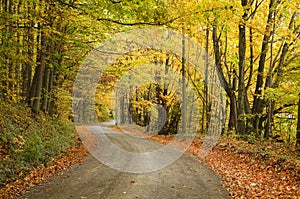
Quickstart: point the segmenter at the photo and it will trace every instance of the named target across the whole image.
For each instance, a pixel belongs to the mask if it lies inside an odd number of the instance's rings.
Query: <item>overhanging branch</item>
[[[177,17],[176,17],[170,20],[163,22],[123,22],[116,20],[108,18],[98,18],[97,21],[104,21],[113,23],[121,25],[131,26],[142,25],[150,25],[154,26],[158,25],[159,26],[168,24],[173,22],[180,18],[179,16]]]
[[[179,16],[176,17],[167,21],[161,22],[125,22],[124,20],[124,22],[109,18],[97,18],[96,20],[100,22],[103,21],[109,22],[121,25],[132,26],[140,25],[144,25],[159,26],[166,25],[175,21],[181,17]],[[78,6],[74,4],[67,3],[62,0],[55,0],[65,6],[79,10],[85,12],[83,13],[89,15],[89,13],[87,13],[85,9],[81,8]],[[114,3],[114,4],[123,2],[120,0],[110,0],[110,2]]]
[[[298,104],[292,103],[288,103],[290,104],[285,104],[278,108],[273,111],[273,115],[275,115],[281,113],[281,112],[284,108],[293,107],[291,106],[295,106]],[[262,117],[262,119],[264,122],[267,118],[267,116],[265,113]]]
[[[123,1],[121,0],[110,0],[110,2],[114,4],[121,3]]]
[[[273,111],[273,113],[274,115],[280,113],[282,109],[283,110],[285,108],[292,107],[290,106],[295,106],[298,104],[292,103],[288,103],[290,104],[285,104],[277,109]]]

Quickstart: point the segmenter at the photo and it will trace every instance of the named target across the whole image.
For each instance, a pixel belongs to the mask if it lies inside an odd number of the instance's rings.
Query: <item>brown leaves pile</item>
[[[239,142],[231,140],[225,144],[218,144],[215,148],[204,160],[212,169],[215,172],[222,177],[225,186],[233,198],[299,198],[300,194],[300,165],[286,159],[281,158],[274,155],[268,155],[242,149],[239,149]]]
[[[202,161],[213,169],[212,170],[222,178],[224,187],[228,190],[231,197],[236,198],[300,198],[300,165],[289,159],[283,158],[277,154],[283,154],[283,146],[276,146],[276,144],[265,146],[263,142],[256,145],[250,144],[244,141],[226,140],[224,139],[219,141],[210,154],[200,161]],[[183,149],[187,138],[183,138],[174,140],[174,136],[170,135],[155,135],[147,138],[164,144],[169,144],[170,142],[177,147]],[[202,142],[202,139],[196,138],[186,151],[198,157]],[[126,129],[124,133],[145,137],[144,133],[135,131],[131,133],[131,129]],[[270,147],[270,153],[263,153],[256,148],[267,148]],[[119,128],[118,130],[122,132]]]

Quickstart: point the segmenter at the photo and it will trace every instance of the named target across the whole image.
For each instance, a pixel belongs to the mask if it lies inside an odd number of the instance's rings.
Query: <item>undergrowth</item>
[[[20,104],[13,104],[0,101],[0,186],[17,179],[26,175],[31,168],[38,166],[42,164],[47,165],[53,158],[66,152],[75,142],[75,132],[73,124],[70,121],[55,117],[51,117],[46,114],[41,113],[37,114],[33,114],[30,109]]]

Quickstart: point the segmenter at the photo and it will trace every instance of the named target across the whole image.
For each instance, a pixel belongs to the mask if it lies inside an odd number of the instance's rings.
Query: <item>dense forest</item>
[[[129,71],[142,64],[158,65],[166,76],[171,70],[183,79],[174,78],[183,84],[188,83],[196,95],[198,126],[196,130],[199,134],[205,134],[211,120],[212,96],[208,88],[207,74],[200,74],[184,56],[165,51],[153,49],[142,49],[118,57],[116,61],[106,68],[98,85],[95,100],[97,118],[91,118],[83,113],[76,113],[75,118],[72,109],[73,85],[77,74],[87,55],[107,39],[118,33],[145,27],[163,27],[183,34],[201,45],[216,68],[226,94],[226,113],[225,124],[222,128],[223,135],[252,139],[276,140],[292,145],[300,145],[300,38],[299,1],[273,0],[218,0],[214,1],[202,0],[73,0],[1,0],[0,9],[0,78],[0,117],[0,184],[22,175],[21,171],[25,171],[32,166],[47,162],[73,144],[75,139],[73,121],[80,123],[116,119],[118,123],[135,123],[153,130],[159,129],[158,134],[175,134],[180,127],[187,125],[184,129],[194,127],[188,123],[195,115],[183,113],[187,105],[179,100],[172,89],[172,81],[162,85],[154,82],[135,88],[130,88],[120,96],[115,96],[115,88],[119,80]],[[158,127],[150,126],[150,117],[163,126]],[[183,43],[182,48],[190,48]],[[113,109],[111,103],[116,103]],[[153,103],[158,105],[153,109]]]

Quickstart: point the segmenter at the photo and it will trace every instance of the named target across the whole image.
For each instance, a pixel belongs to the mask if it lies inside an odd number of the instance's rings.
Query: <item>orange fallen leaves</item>
[[[241,141],[227,140],[225,145],[224,141],[220,141],[207,157],[201,160],[206,164],[210,166],[212,170],[222,178],[223,184],[229,192],[232,198],[299,198],[300,194],[300,165],[291,162],[287,160],[283,160],[274,156],[261,156],[256,151],[252,150],[244,151],[239,149],[239,146],[245,144]],[[28,188],[37,184],[69,167],[73,164],[83,161],[83,157],[87,155],[88,151],[78,139],[75,147],[69,150],[67,155],[56,159],[47,167],[42,166],[34,169],[25,177],[10,183],[0,188],[0,198],[12,198],[13,196],[22,194]],[[182,138],[174,140],[174,136],[170,135],[162,136],[157,135],[149,136],[140,132],[132,132],[136,136],[141,136],[165,144],[171,144],[179,148],[183,148],[185,144],[191,138]],[[198,157],[202,142],[202,139],[194,139],[186,151]],[[99,144],[98,140],[91,137],[86,131],[85,138],[92,150]],[[115,126],[113,130],[123,131]],[[130,129],[124,133],[131,134]],[[277,147],[268,147],[273,150]],[[251,148],[251,146],[247,146],[243,148]],[[136,182],[132,179],[131,183]]]
[[[58,157],[51,162],[48,166],[41,165],[40,167],[32,169],[26,176],[10,183],[9,183],[2,187],[0,187],[0,198],[12,198],[15,196],[22,195],[26,190],[35,185],[39,184],[43,182],[50,177],[60,173],[62,171],[76,163],[79,163],[83,161],[83,158],[88,154],[87,150],[78,138],[75,146],[68,151],[66,155],[62,157]]]
[[[226,140],[226,142],[231,142],[225,144],[220,141],[212,151],[202,161],[206,164],[211,167],[212,170],[222,178],[224,187],[228,190],[232,198],[295,198],[295,199],[300,197],[300,166],[287,160],[283,162],[281,159],[274,156],[263,156],[252,149],[248,151],[239,150],[239,145],[247,145],[243,148],[249,148],[246,142],[230,140]],[[179,148],[183,147],[186,138],[178,139],[174,142],[174,135],[153,135],[146,138],[165,144],[171,144]],[[201,147],[202,141],[201,139],[194,139],[192,143],[187,150],[190,153],[199,157],[199,152]],[[145,137],[141,132],[134,132],[134,135]],[[276,146],[268,146],[275,153]],[[123,133],[131,134],[130,130]],[[278,148],[278,152],[283,149],[282,148]]]

